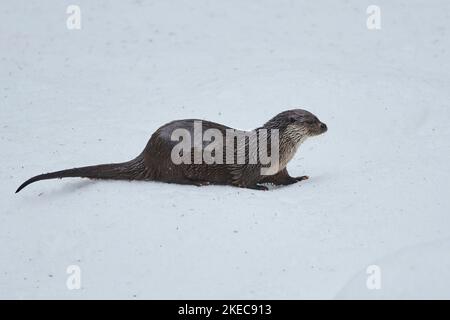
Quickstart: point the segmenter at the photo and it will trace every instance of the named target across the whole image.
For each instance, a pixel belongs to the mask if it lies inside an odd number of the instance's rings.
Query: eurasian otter
[[[26,181],[17,189],[16,194],[28,185],[39,180],[70,177],[80,177],[97,179],[148,180],[172,183],[199,185],[214,184],[231,185],[239,187],[263,190],[269,190],[263,183],[271,183],[277,185],[287,185],[309,178],[306,176],[292,177],[287,173],[286,165],[293,157],[298,147],[306,138],[327,132],[327,126],[311,113],[300,109],[295,109],[282,112],[274,117],[262,126],[254,130],[258,139],[264,136],[261,132],[273,133],[277,132],[278,138],[278,163],[264,174],[262,170],[267,168],[267,164],[262,164],[258,157],[258,161],[254,162],[249,161],[251,155],[249,150],[254,146],[259,153],[264,144],[246,138],[244,144],[240,146],[236,140],[232,137],[232,148],[233,162],[226,161],[225,156],[228,139],[227,132],[233,131],[244,135],[250,132],[236,130],[214,122],[192,119],[173,121],[162,126],[152,135],[143,152],[134,159],[123,163],[106,164],[76,168],[38,175]],[[223,161],[217,161],[213,163],[204,160],[174,164],[174,149],[179,145],[179,141],[174,141],[173,134],[178,129],[184,130],[188,133],[195,135],[195,122],[200,122],[202,126],[202,134],[211,129],[222,134],[223,140],[214,142],[223,142]],[[235,162],[240,149],[246,150],[244,163]],[[194,157],[198,150],[198,144],[188,151],[188,158]],[[276,152],[271,143],[267,151],[272,155]],[[274,138],[270,135],[265,135],[267,142],[273,143]],[[206,149],[209,145],[205,140],[199,143]],[[212,154],[217,153],[220,158],[220,149],[216,149]],[[178,154],[183,157],[183,149]]]

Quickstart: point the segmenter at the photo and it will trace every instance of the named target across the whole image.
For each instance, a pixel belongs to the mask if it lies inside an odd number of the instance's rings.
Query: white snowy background
[[[446,0],[349,0],[345,1],[251,0],[108,1],[104,0],[2,0],[0,10],[0,298],[172,298],[297,299],[308,298],[450,298],[450,2]],[[141,152],[154,130],[171,119],[202,118],[243,129],[254,128],[281,111],[300,107],[311,111],[330,127],[327,133],[304,143],[288,167],[292,175],[309,175],[311,180],[265,192],[222,186],[197,187],[148,182],[94,181],[79,179],[50,180],[36,183],[14,195],[19,184],[35,174],[86,165],[129,160]],[[82,30],[68,30],[66,9],[72,3],[81,7]],[[66,289],[66,267],[78,264],[81,272],[81,290]],[[381,30],[367,30],[367,7],[373,4],[381,7]],[[368,290],[366,268],[375,264],[381,269],[381,290]]]

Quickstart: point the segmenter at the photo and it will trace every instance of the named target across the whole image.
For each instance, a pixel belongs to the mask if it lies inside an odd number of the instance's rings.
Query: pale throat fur
[[[309,136],[307,128],[294,125],[288,125],[285,130],[281,133],[280,137],[279,146],[279,166],[274,165],[265,173],[268,175],[273,175],[279,172],[285,168],[290,160],[293,158],[299,147]]]

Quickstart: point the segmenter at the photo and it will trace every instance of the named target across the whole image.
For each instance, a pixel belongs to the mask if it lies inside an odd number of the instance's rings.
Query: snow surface
[[[450,2],[445,0],[309,1],[267,0],[132,1],[82,0],[72,1],[2,0],[0,6],[0,180],[0,298],[191,298],[262,298],[285,299],[320,298],[450,298],[450,124],[450,29]],[[26,179],[40,173],[79,166],[128,160],[140,153],[154,129],[173,119],[202,118],[245,129],[260,125],[280,111],[299,107],[307,108],[328,124],[329,132],[304,143],[288,166],[292,175],[309,175],[311,180],[265,192],[222,186],[196,187],[147,182],[96,181],[72,179],[39,182],[14,195],[15,188]],[[382,269],[382,290],[367,290],[365,269],[374,263]],[[79,4],[82,12],[82,30],[66,29],[67,5]],[[66,267],[77,264],[82,270],[81,290],[66,289]],[[381,30],[366,29],[366,8],[373,3],[381,7]]]

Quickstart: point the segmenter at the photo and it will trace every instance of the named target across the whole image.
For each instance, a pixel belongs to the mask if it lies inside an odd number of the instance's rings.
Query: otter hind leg
[[[266,186],[257,184],[252,184],[254,185],[237,185],[238,187],[243,188],[251,189],[255,190],[259,190],[266,191],[270,189]]]

